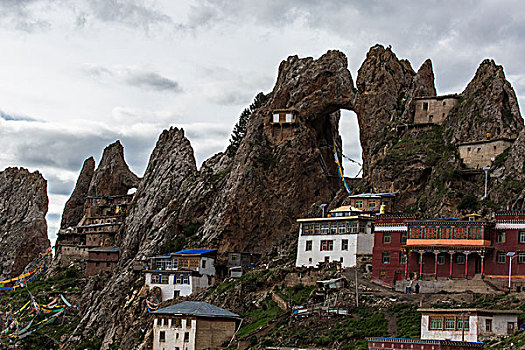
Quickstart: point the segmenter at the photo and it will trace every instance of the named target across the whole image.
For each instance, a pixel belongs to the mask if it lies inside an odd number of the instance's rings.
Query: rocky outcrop
[[[337,51],[329,51],[318,59],[290,57],[280,65],[276,84],[267,103],[253,114],[248,123],[247,132],[233,161],[230,173],[224,187],[213,204],[202,231],[204,240],[222,251],[228,250],[257,251],[264,253],[275,253],[283,242],[289,241],[295,237],[295,219],[310,209],[313,203],[329,203],[341,185],[333,158],[333,147],[340,149],[341,145],[338,128],[339,109],[352,109],[355,91],[345,55]],[[297,121],[294,126],[271,125],[271,110],[284,108],[295,109]]]
[[[414,77],[410,88],[408,92],[404,102],[405,107],[399,122],[406,123],[412,123],[415,110],[414,98],[432,96],[436,96],[436,90],[434,81],[435,79],[431,60],[427,59],[421,66]]]
[[[129,189],[138,187],[140,181],[139,177],[130,170],[124,158],[124,149],[120,141],[116,142],[106,147],[101,160],[93,175],[88,191],[88,196],[99,196],[122,195],[127,194]]]
[[[8,168],[0,172],[0,279],[13,277],[23,272],[25,267],[47,249],[50,245],[47,233],[47,225],[45,217],[48,209],[47,183],[40,173],[36,172],[30,173],[26,168]]]
[[[444,126],[447,131],[446,135],[449,142],[454,143],[473,141],[486,140],[489,132],[491,138],[516,138],[523,127],[523,120],[520,114],[519,107],[515,92],[511,85],[506,79],[502,66],[498,65],[492,60],[486,59],[479,66],[474,77],[463,92],[456,106],[450,111],[447,121]]]
[[[415,73],[410,64],[407,60],[399,60],[389,47],[385,48],[380,45],[375,45],[368,52],[365,60],[358,71],[356,83],[358,92],[355,104],[355,111],[358,117],[363,164],[363,177],[369,176],[371,166],[379,160],[384,154],[385,145],[388,146],[391,129],[384,129],[390,124],[396,121],[397,117],[402,115],[409,92]]]
[[[61,228],[64,229],[78,224],[84,213],[84,205],[87,198],[88,191],[92,180],[95,168],[95,161],[92,156],[84,161],[83,165],[72,194],[68,201],[66,202],[61,221]]]

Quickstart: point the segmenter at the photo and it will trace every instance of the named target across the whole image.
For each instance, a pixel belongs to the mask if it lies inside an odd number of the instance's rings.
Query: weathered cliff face
[[[224,187],[213,204],[202,231],[204,240],[222,250],[252,250],[267,253],[278,249],[285,236],[295,235],[295,219],[310,209],[313,203],[329,203],[341,185],[333,157],[334,144],[340,150],[341,144],[338,130],[339,108],[352,109],[355,92],[344,54],[337,51],[329,51],[318,59],[290,57],[280,65],[278,79],[268,102],[254,113],[249,121],[246,135],[232,163],[231,171]],[[291,107],[297,111],[297,123],[291,126],[271,125],[271,110]]]
[[[124,149],[120,141],[116,142],[106,147],[101,160],[93,175],[88,191],[88,196],[98,196],[121,195],[127,194],[129,189],[138,187],[140,181],[139,177],[130,170],[124,158]]]
[[[45,217],[48,209],[47,182],[39,172],[30,173],[26,168],[8,168],[0,172],[0,275],[1,279],[13,277],[23,272],[24,268],[48,248],[50,244],[47,234],[47,225]]]
[[[428,215],[448,215],[457,213],[457,206],[466,194],[481,199],[484,187],[480,185],[480,176],[461,173],[463,167],[456,148],[457,142],[485,140],[488,131],[494,137],[510,137],[517,134],[523,127],[523,121],[520,114],[515,94],[510,84],[505,78],[502,68],[490,60],[483,61],[472,80],[442,126],[414,127],[404,125],[413,113],[412,97],[435,95],[434,79],[430,61],[427,60],[412,79],[406,98],[398,100],[397,113],[403,115],[398,120],[393,119],[377,132],[371,154],[363,161],[370,166],[365,181],[376,191],[398,191],[398,210],[415,210]],[[359,73],[373,80],[367,84],[373,91],[359,91],[358,100],[364,100],[363,105],[370,107],[360,113],[369,113],[386,104],[376,97],[391,91],[389,98],[382,98],[388,101],[395,100],[395,89],[385,89],[378,83],[373,82],[378,79],[380,83],[384,81],[383,75],[370,75],[364,67],[376,67],[365,61]],[[382,67],[392,63],[392,55],[379,56],[387,62],[375,64]],[[371,124],[377,124],[381,116],[371,113],[369,117],[376,120]],[[377,55],[366,58],[375,62]],[[368,114],[358,117],[363,119],[368,118]],[[392,65],[399,67],[401,63]]]
[[[95,168],[95,161],[92,156],[84,161],[81,171],[77,180],[76,185],[68,201],[66,202],[61,221],[61,227],[62,229],[77,225],[84,213],[84,205],[87,198],[88,191],[92,180]]]
[[[447,140],[453,143],[483,140],[487,139],[487,133],[491,133],[491,138],[506,137],[515,138],[523,127],[523,122],[514,90],[511,85],[506,79],[502,66],[496,65],[493,60],[486,59],[479,66],[474,77],[463,92],[461,97],[456,106],[450,112],[447,121],[444,125],[446,132]]]
[[[387,124],[395,122],[402,114],[412,81],[415,74],[409,62],[405,60],[399,60],[389,47],[385,49],[382,45],[376,45],[369,50],[365,60],[358,71],[356,83],[358,92],[355,104],[355,111],[357,115],[360,131],[360,138],[362,150],[363,168],[363,177],[369,176],[370,167],[384,155],[384,143],[387,133],[391,133],[390,129],[385,130]],[[377,138],[383,133],[383,137]]]

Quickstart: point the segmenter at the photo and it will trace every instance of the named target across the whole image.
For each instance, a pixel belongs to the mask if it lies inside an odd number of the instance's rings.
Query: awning
[[[377,232],[406,232],[408,231],[408,227],[404,225],[399,225],[401,226],[375,226],[374,231]]]
[[[498,229],[525,229],[525,223],[496,223],[495,228]]]

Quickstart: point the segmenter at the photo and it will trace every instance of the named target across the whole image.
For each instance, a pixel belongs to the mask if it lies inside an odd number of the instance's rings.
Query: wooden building
[[[365,212],[377,213],[381,213],[382,207],[384,213],[391,213],[395,211],[395,198],[397,194],[395,191],[391,193],[365,193],[354,195],[349,195],[350,206],[354,207]]]

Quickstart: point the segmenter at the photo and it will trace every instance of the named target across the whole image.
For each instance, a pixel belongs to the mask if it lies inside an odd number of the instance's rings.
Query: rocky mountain
[[[25,267],[47,249],[50,245],[47,233],[47,225],[45,217],[48,210],[47,182],[39,172],[31,172],[23,168],[8,168],[0,172],[0,280],[21,274]]]
[[[479,66],[473,78],[462,93],[459,102],[451,112],[445,125],[447,139],[453,143],[483,140],[487,138],[489,132],[492,138],[505,137],[515,139],[523,127],[523,122],[515,92],[510,83],[506,79],[502,66],[495,64],[494,60],[485,59]]]
[[[524,169],[525,137],[515,95],[502,70],[490,62],[484,61],[445,124],[417,127],[411,125],[415,97],[436,95],[432,63],[427,59],[416,73],[408,61],[398,59],[391,49],[376,45],[370,49],[359,71],[355,89],[345,54],[331,50],[318,59],[291,57],[281,63],[276,83],[265,104],[252,112],[236,154],[220,153],[205,161],[201,169],[197,169],[191,145],[179,128],[166,129],[160,136],[141,182],[124,164],[122,146],[118,143],[108,146],[90,184],[88,194],[108,194],[123,193],[138,184],[133,204],[118,235],[121,251],[119,266],[109,275],[101,275],[91,279],[85,289],[81,309],[83,317],[74,335],[66,341],[65,348],[74,348],[83,339],[102,339],[102,348],[119,347],[125,349],[148,346],[151,325],[143,304],[148,293],[143,289],[143,275],[133,271],[133,266],[143,264],[149,256],[189,246],[210,246],[222,252],[236,250],[261,252],[267,260],[281,252],[284,257],[295,249],[296,235],[295,219],[316,212],[320,203],[341,204],[346,198],[334,159],[334,149],[342,150],[338,126],[341,109],[355,110],[358,118],[363,156],[364,177],[354,190],[399,191],[399,210],[418,211],[423,214],[447,215],[462,210],[460,205],[466,194],[481,197],[480,174],[466,174],[456,148],[456,142],[475,139],[481,130],[491,129],[496,137],[522,133],[511,150],[499,162],[500,175],[493,173],[494,180],[506,185],[522,180],[523,172],[509,178],[510,169]],[[297,118],[291,125],[272,122],[272,111],[286,109]],[[523,195],[523,185],[515,197]]]
[[[95,168],[95,161],[92,156],[84,161],[80,174],[77,180],[76,185],[70,197],[66,203],[62,216],[61,223],[61,228],[64,229],[78,224],[84,213],[84,205],[87,198],[88,191],[92,180]]]
[[[124,149],[119,140],[104,149],[102,158],[98,166],[93,175],[88,191],[89,196],[127,195],[128,189],[138,187],[140,179],[129,168],[124,158]]]

